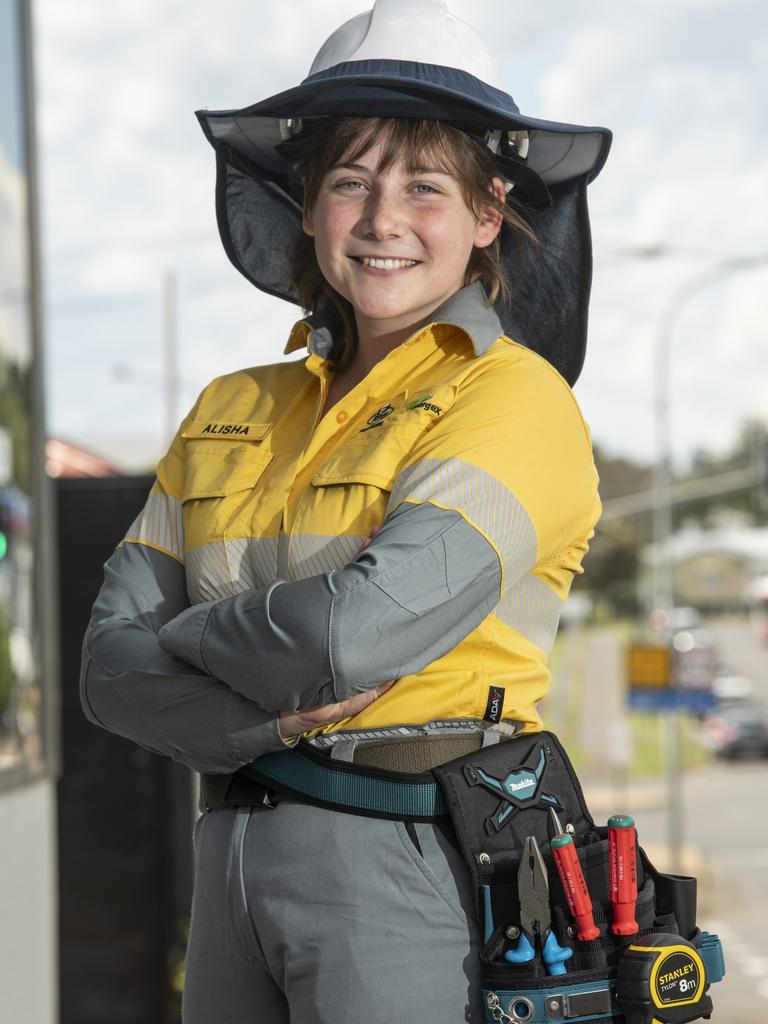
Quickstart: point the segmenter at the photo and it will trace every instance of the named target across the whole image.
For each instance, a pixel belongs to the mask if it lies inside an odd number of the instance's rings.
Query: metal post
[[[768,255],[737,257],[722,261],[688,279],[673,293],[658,322],[654,372],[657,458],[653,479],[654,503],[653,511],[654,585],[654,605],[667,647],[671,647],[672,631],[669,613],[674,606],[675,590],[675,569],[671,545],[673,532],[672,513],[672,445],[670,387],[671,342],[674,328],[682,311],[690,299],[710,284],[719,280],[726,274],[754,268],[768,263]],[[669,712],[665,724],[668,795],[668,838],[672,873],[679,872],[684,829],[682,791],[682,757],[679,711]]]
[[[165,435],[169,444],[178,427],[177,401],[178,381],[177,297],[177,276],[175,271],[169,270],[163,274],[163,341],[165,392]]]

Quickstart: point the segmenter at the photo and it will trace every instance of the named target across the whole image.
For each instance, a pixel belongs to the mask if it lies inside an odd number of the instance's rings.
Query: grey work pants
[[[478,963],[480,931],[473,906],[468,869],[452,839],[449,826],[415,823],[414,828],[420,852],[404,823],[351,815],[285,800],[275,808],[245,807],[211,811],[201,817],[195,828],[196,869],[182,1014],[183,1024],[459,1024],[483,1022]]]

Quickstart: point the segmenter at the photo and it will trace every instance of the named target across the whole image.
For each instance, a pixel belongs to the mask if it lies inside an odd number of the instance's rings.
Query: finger
[[[362,551],[369,545],[381,528],[381,526],[374,526],[367,537],[362,544],[357,553],[359,554]]]
[[[302,731],[322,725],[332,724],[358,714],[391,688],[397,680],[390,680],[378,685],[375,689],[358,694],[346,701],[309,708],[297,713],[281,712],[281,729],[284,735],[296,730]]]

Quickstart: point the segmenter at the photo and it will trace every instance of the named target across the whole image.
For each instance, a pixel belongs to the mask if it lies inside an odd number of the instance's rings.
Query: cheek
[[[329,204],[318,201],[313,214],[312,223],[316,254],[326,256],[331,253],[337,245],[342,230],[341,219]]]
[[[461,219],[453,219],[449,221],[436,221],[425,227],[425,235],[429,240],[429,248],[437,255],[447,274],[463,273],[469,260],[474,242],[474,222]]]

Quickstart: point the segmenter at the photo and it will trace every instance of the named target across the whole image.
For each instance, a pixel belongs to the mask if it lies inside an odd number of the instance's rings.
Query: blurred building
[[[122,473],[116,466],[97,454],[59,438],[48,438],[46,444],[46,474],[53,478],[87,478],[117,476]]]
[[[57,1019],[56,777],[58,773],[58,690],[55,664],[56,628],[54,617],[53,536],[48,485],[44,472],[44,432],[41,369],[41,330],[35,149],[34,138],[30,0],[0,0],[0,838],[0,1002],[3,1020],[17,1024],[53,1024]]]
[[[685,527],[672,538],[669,548],[675,567],[675,602],[679,605],[689,605],[705,612],[745,611],[754,604],[756,581],[768,576],[768,528],[734,524],[712,529],[705,529],[694,526]],[[646,573],[646,584],[650,585],[650,573]],[[653,563],[646,559],[648,565]]]

